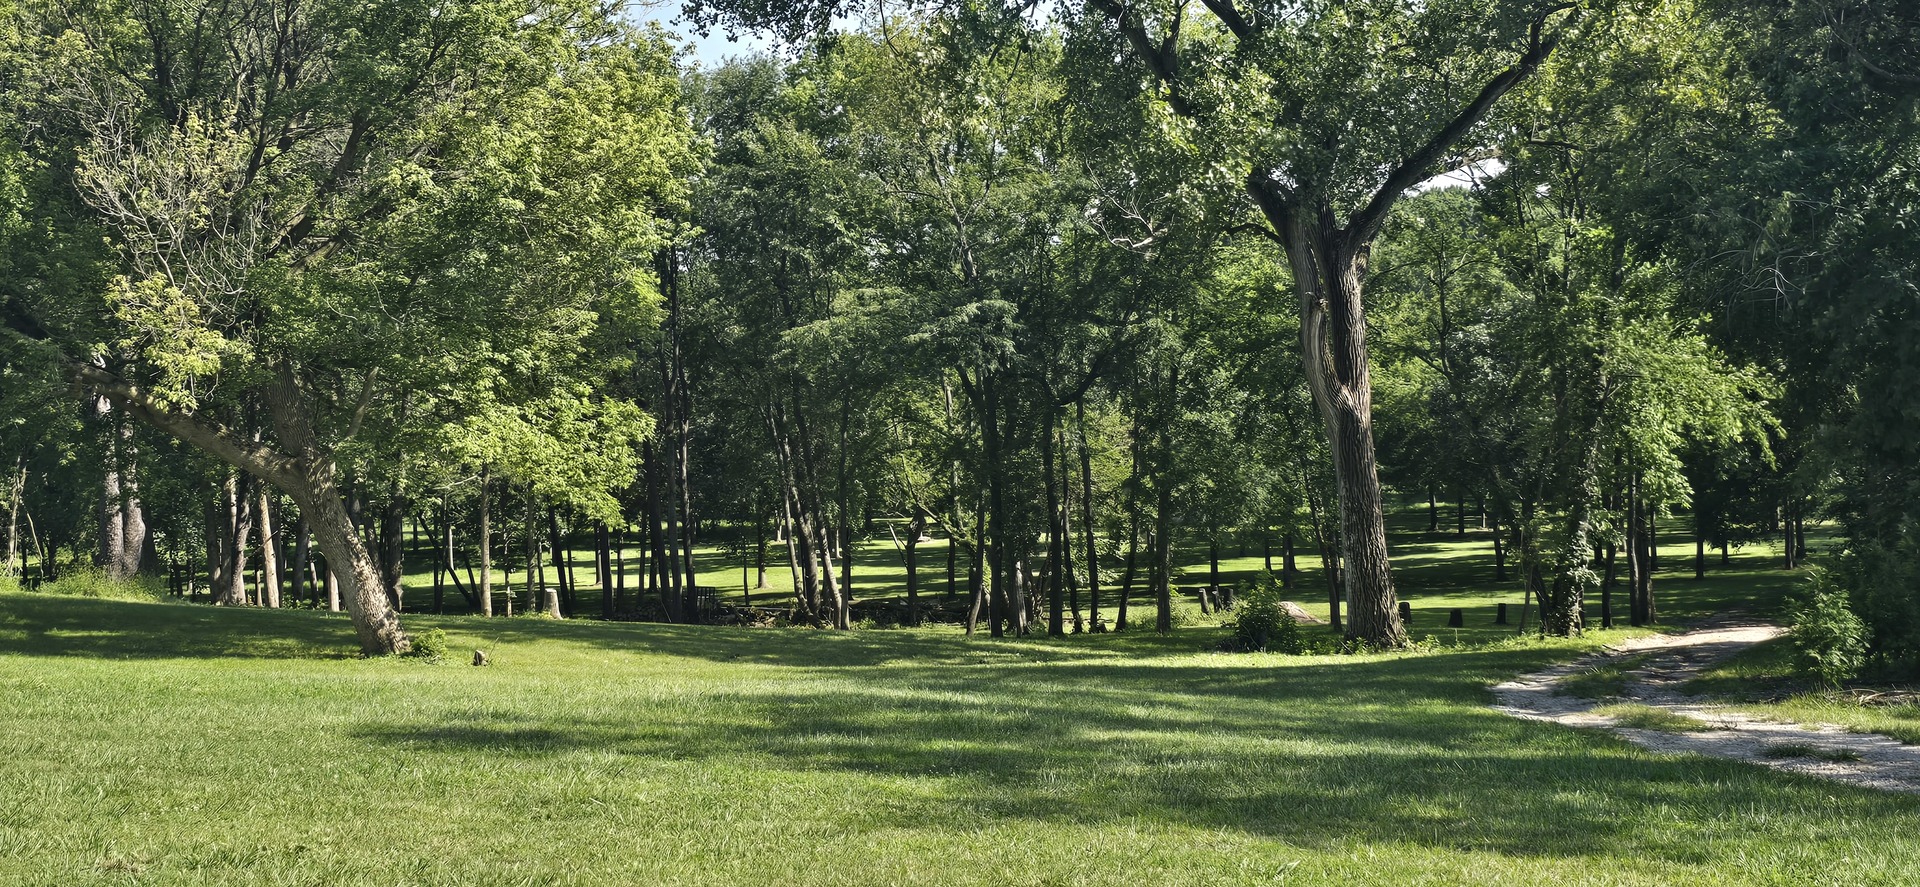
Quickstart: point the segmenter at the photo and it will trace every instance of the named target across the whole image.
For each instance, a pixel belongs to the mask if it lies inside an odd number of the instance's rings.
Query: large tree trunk
[[[1337,485],[1342,574],[1349,606],[1347,635],[1379,647],[1404,647],[1409,639],[1399,619],[1390,566],[1371,420],[1371,387],[1368,349],[1362,299],[1369,243],[1356,243],[1321,217],[1278,204],[1256,188],[1263,210],[1285,237],[1288,261],[1299,293],[1303,361],[1309,385],[1326,427]]]
[[[1090,445],[1087,434],[1084,402],[1076,404],[1079,450],[1082,485],[1081,490],[1082,524],[1085,541],[1084,563],[1087,575],[1087,585],[1089,593],[1090,622],[1093,632],[1101,632],[1105,630],[1100,611],[1100,591],[1098,555],[1094,521],[1094,490],[1091,469]]]
[[[251,492],[253,481],[246,473],[235,473],[228,477],[225,488],[226,508],[224,542],[223,585],[215,589],[215,604],[241,606],[249,603],[245,581],[247,554],[253,523]]]
[[[313,528],[314,536],[332,571],[339,576],[362,651],[370,655],[407,652],[412,646],[380,588],[378,572],[343,503],[337,481],[337,468],[330,453],[321,445],[300,398],[298,384],[283,366],[267,387],[264,398],[274,422],[280,450],[258,442],[236,441],[192,416],[170,410],[149,400],[144,393],[100,369],[71,363],[68,370],[155,427],[230,464],[274,484],[294,500]]]

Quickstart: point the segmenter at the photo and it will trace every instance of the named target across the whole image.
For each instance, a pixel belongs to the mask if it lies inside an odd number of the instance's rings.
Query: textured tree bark
[[[1353,244],[1324,217],[1312,218],[1267,196],[1260,204],[1283,235],[1300,298],[1302,354],[1309,385],[1326,426],[1336,480],[1343,580],[1349,608],[1347,634],[1377,647],[1404,647],[1409,639],[1398,617],[1384,525],[1383,498],[1379,482],[1371,420],[1371,382],[1362,296],[1368,249],[1366,243]]]
[[[224,584],[216,590],[215,604],[234,606],[243,606],[249,603],[245,580],[248,546],[253,527],[251,492],[252,480],[246,473],[229,474],[226,485],[226,542],[223,569]]]
[[[1217,597],[1221,592],[1219,563],[1220,559],[1219,545],[1217,540],[1209,539],[1209,590],[1216,597],[1216,607],[1218,603]]]
[[[984,496],[976,500],[974,542],[969,561],[969,579],[970,597],[966,629],[968,635],[974,634],[988,595],[988,587],[986,543],[986,510]]]
[[[381,588],[378,571],[346,511],[336,480],[337,470],[330,453],[322,448],[300,403],[296,383],[283,371],[276,385],[271,388],[267,401],[280,443],[293,452],[292,464],[284,471],[286,483],[273,479],[311,521],[316,541],[341,586],[340,590],[365,655],[402,654],[411,651],[411,642]]]
[[[1617,546],[1609,541],[1604,548],[1604,572],[1601,589],[1601,612],[1603,629],[1611,629],[1614,624],[1613,589],[1617,581]]]
[[[347,605],[364,654],[406,653],[412,645],[380,589],[377,570],[343,503],[337,480],[337,468],[330,452],[322,446],[303,404],[298,386],[287,367],[276,367],[274,377],[261,391],[278,439],[278,448],[256,441],[236,440],[192,416],[171,410],[150,400],[144,391],[96,367],[71,361],[66,367],[71,374],[148,424],[275,486],[291,497],[312,525],[316,541],[344,587]]]
[[[909,523],[905,549],[907,624],[914,627],[920,624],[918,597],[918,548],[919,538],[926,528],[925,517],[916,514]]]
[[[125,578],[122,568],[125,530],[121,502],[120,473],[113,457],[111,435],[108,440],[107,469],[104,474],[98,513],[99,525],[99,549],[96,558],[102,570],[110,577]],[[111,422],[103,397],[99,413]]]
[[[1074,562],[1072,521],[1073,499],[1072,472],[1067,462],[1068,452],[1066,430],[1064,426],[1058,432],[1058,449],[1061,461],[1060,483],[1062,496],[1061,509],[1059,513],[1060,549],[1060,568],[1068,593],[1068,612],[1071,618],[1071,632],[1077,635],[1085,630],[1081,611],[1080,588]]]
[[[1495,563],[1495,570],[1494,581],[1499,582],[1507,581],[1506,549],[1498,518],[1496,515],[1492,520],[1492,528]]]
[[[768,535],[772,528],[763,528],[757,541],[756,574],[755,588],[764,589],[768,588],[767,573],[768,551]],[[764,515],[764,511],[760,513]]]
[[[602,618],[609,620],[613,618],[615,613],[612,549],[609,528],[602,522],[596,529],[596,557],[597,579],[601,592]]]
[[[1156,602],[1156,631],[1163,634],[1170,633],[1172,629],[1171,561],[1172,553],[1171,518],[1172,507],[1171,496],[1171,486],[1162,476],[1157,484],[1157,506],[1153,538],[1154,576],[1154,591]]]
[[[1137,561],[1140,537],[1139,518],[1137,509],[1133,509],[1129,520],[1129,541],[1124,559],[1122,581],[1117,608],[1115,627],[1115,631],[1125,631],[1128,627],[1129,605],[1137,574]]]
[[[1155,469],[1155,485],[1157,500],[1154,536],[1154,563],[1156,606],[1156,631],[1163,634],[1170,633],[1172,629],[1171,563],[1173,543],[1171,520],[1172,516],[1172,485],[1169,477],[1173,452],[1170,422],[1163,419],[1160,424]],[[1176,361],[1169,368],[1166,392],[1170,406],[1178,399],[1179,365]]]
[[[1630,623],[1636,627],[1652,624],[1654,617],[1652,602],[1652,585],[1648,518],[1648,506],[1641,494],[1641,478],[1637,472],[1629,478],[1627,498],[1629,519],[1627,534],[1627,547],[1630,590]]]
[[[549,546],[549,555],[555,574],[555,581],[560,597],[561,611],[566,618],[573,618],[575,614],[575,593],[571,558],[567,546],[567,537],[562,533],[558,520],[556,507],[549,505],[546,510]]]

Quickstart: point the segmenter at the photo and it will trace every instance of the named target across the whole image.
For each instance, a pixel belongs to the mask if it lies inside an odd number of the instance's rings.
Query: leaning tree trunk
[[[280,448],[257,441],[236,440],[190,414],[176,412],[152,400],[145,392],[98,368],[72,361],[67,368],[71,374],[127,408],[131,414],[188,444],[272,484],[292,498],[312,527],[315,539],[332,572],[337,575],[363,652],[369,655],[409,652],[411,644],[381,589],[377,567],[351,521],[338,486],[338,470],[330,451],[320,443],[296,382],[287,368],[282,366],[264,392]]]
[[[337,484],[338,470],[331,453],[322,446],[314,432],[312,423],[298,397],[297,383],[283,370],[267,401],[280,443],[293,453],[284,466],[276,465],[270,479],[295,501],[302,514],[308,516],[315,541],[341,586],[340,591],[365,655],[402,654],[411,651],[411,640],[401,626],[396,610],[387,602],[378,568],[351,521]]]

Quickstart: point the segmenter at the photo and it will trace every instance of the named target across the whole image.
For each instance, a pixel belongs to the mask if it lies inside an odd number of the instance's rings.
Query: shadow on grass
[[[221,608],[177,602],[132,602],[24,593],[0,594],[0,652],[44,656],[76,656],[115,659],[138,658],[351,658],[358,655],[358,643],[345,615],[238,608]]]
[[[354,735],[393,749],[483,760],[496,755],[614,754],[648,760],[694,761],[770,774],[788,770],[836,773],[911,789],[875,793],[889,827],[963,829],[1015,818],[1081,824],[1155,822],[1268,836],[1315,848],[1400,842],[1541,858],[1629,850],[1687,864],[1712,858],[1696,842],[1620,815],[1620,804],[1651,809],[1734,810],[1814,803],[1839,791],[1872,816],[1901,817],[1920,812],[1920,801],[1841,789],[1728,762],[1647,755],[1607,737],[1505,718],[1483,707],[1486,681],[1534,666],[1547,650],[1477,652],[1274,666],[1079,661],[986,670],[900,665],[805,692],[718,690],[701,698],[697,714],[641,700],[622,717],[552,722],[461,716],[363,724]]]

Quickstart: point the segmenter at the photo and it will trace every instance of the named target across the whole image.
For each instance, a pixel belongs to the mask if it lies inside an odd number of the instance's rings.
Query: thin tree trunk
[[[7,544],[4,563],[0,563],[0,576],[17,577],[24,573],[20,537],[21,514],[23,510],[24,492],[27,476],[23,456],[16,455],[16,466],[9,478],[9,496]]]
[[[478,579],[478,593],[481,615],[489,618],[493,616],[492,549],[492,531],[490,519],[490,468],[483,466],[480,473],[478,515],[478,542],[480,561],[480,571]]]
[[[280,574],[276,544],[277,539],[268,494],[263,483],[258,490],[256,498],[256,508],[261,548],[262,566],[260,588],[260,603],[269,608],[279,608],[281,604]]]
[[[1084,401],[1078,401],[1076,407],[1081,476],[1082,527],[1085,539],[1085,552],[1084,559],[1089,597],[1091,627],[1094,632],[1103,632],[1105,628],[1100,611],[1101,593],[1097,544],[1094,520],[1094,493],[1089,436],[1087,432]]]
[[[390,604],[396,612],[403,611],[404,595],[405,520],[409,502],[396,491],[387,501],[381,511],[380,520],[380,569],[384,591]]]
[[[1506,550],[1498,518],[1496,515],[1492,520],[1492,527],[1495,563],[1495,572],[1494,581],[1499,582],[1507,581]]]
[[[908,527],[908,537],[905,542],[906,593],[907,603],[907,624],[911,626],[920,625],[918,598],[918,560],[917,555],[919,538],[926,527],[924,517],[917,515],[910,520]]]
[[[1042,475],[1048,512],[1047,540],[1048,544],[1048,569],[1047,600],[1048,610],[1047,635],[1058,637],[1065,634],[1065,593],[1062,566],[1062,546],[1066,543],[1061,530],[1062,505],[1058,472],[1055,457],[1055,412],[1050,408],[1043,413],[1041,435]]]
[[[304,514],[298,514],[295,526],[295,551],[293,561],[293,595],[296,601],[312,599],[317,605],[317,598],[314,584],[310,582],[311,556],[311,534]]]
[[[1602,607],[1601,612],[1603,629],[1611,629],[1614,623],[1613,589],[1617,581],[1617,546],[1609,541],[1605,546],[1604,561],[1604,573],[1602,581]]]
[[[1125,631],[1128,627],[1128,613],[1131,594],[1137,577],[1137,559],[1140,537],[1139,516],[1136,508],[1130,516],[1129,529],[1129,542],[1124,559],[1122,585],[1120,593],[1115,625],[1116,631]]]

